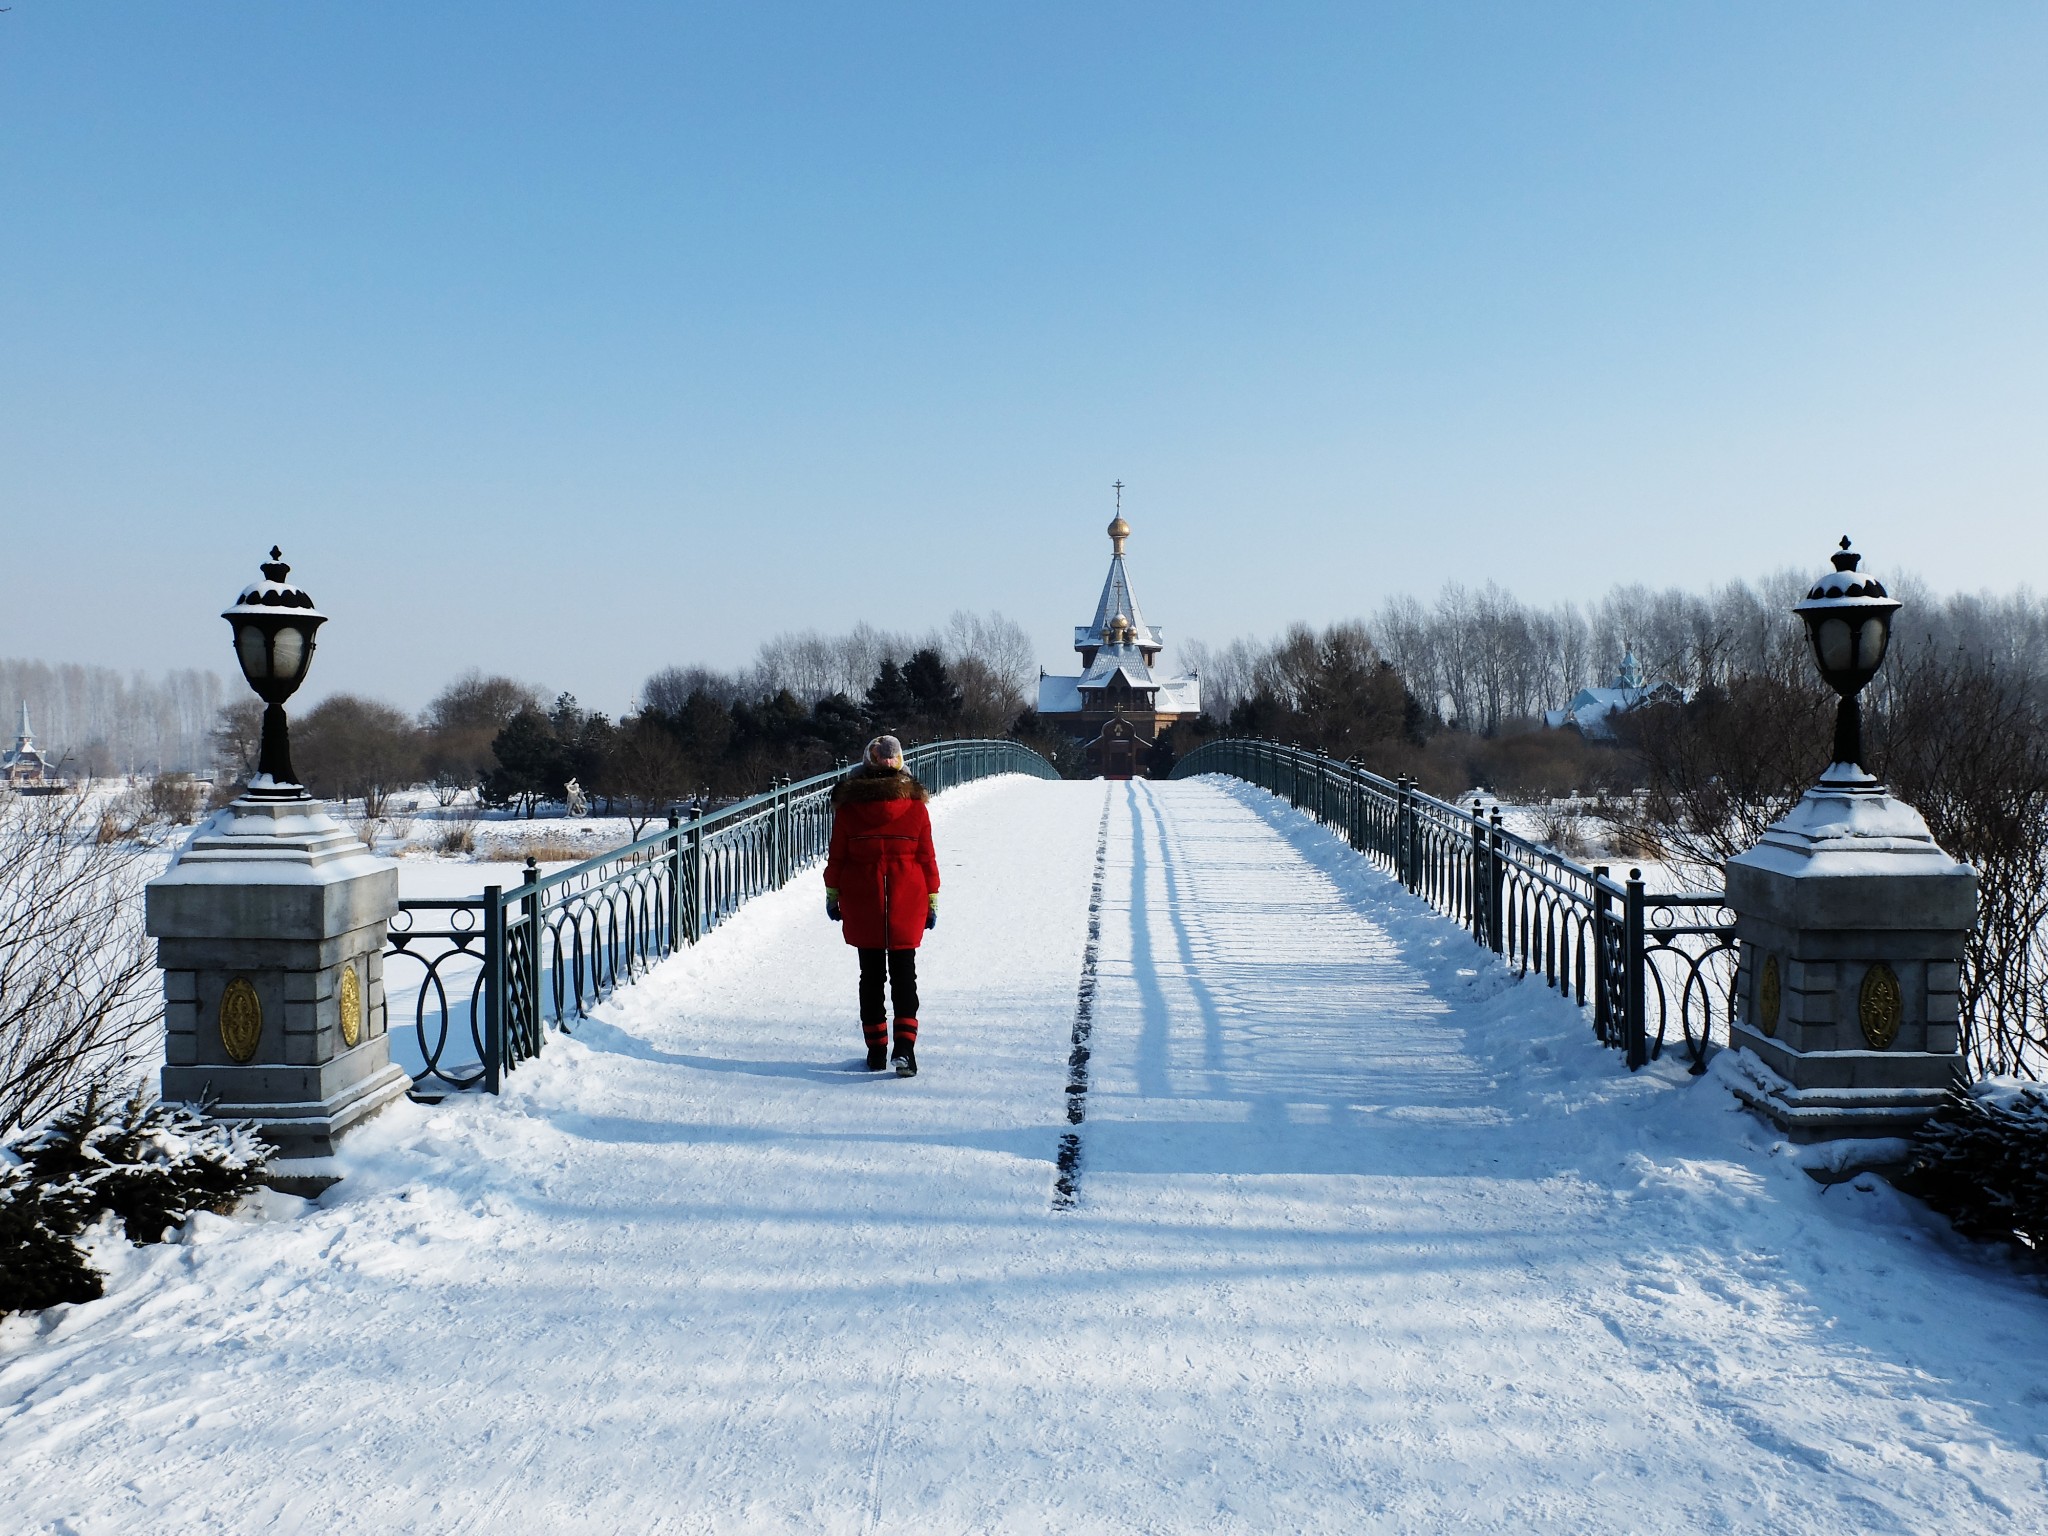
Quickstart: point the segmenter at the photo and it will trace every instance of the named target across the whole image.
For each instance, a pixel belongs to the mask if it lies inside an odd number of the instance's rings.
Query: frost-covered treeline
[[[1810,671],[1802,628],[1790,611],[1815,573],[1786,569],[1753,582],[1734,582],[1706,592],[1619,585],[1594,602],[1535,607],[1492,583],[1480,588],[1448,583],[1432,604],[1404,594],[1385,603],[1363,623],[1379,655],[1391,663],[1413,695],[1444,724],[1486,735],[1564,705],[1581,687],[1610,684],[1624,652],[1632,648],[1647,678],[1675,683],[1688,693],[1759,675],[1795,681]],[[1892,585],[1907,605],[1898,624],[1894,654],[1903,661],[1923,651],[1964,653],[2000,664],[2048,675],[2048,604],[2031,593],[1936,595],[1908,576]],[[1205,708],[1219,720],[1262,688],[1284,643],[1239,639],[1218,647],[1195,642],[1183,647],[1183,659],[1201,673]]]
[[[762,642],[752,665],[732,672],[698,667],[675,667],[654,675],[643,703],[677,703],[696,692],[729,704],[772,698],[785,691],[806,705],[837,695],[858,700],[872,684],[885,661],[903,662],[922,649],[937,651],[958,680],[963,665],[978,680],[1024,705],[1037,676],[1036,651],[1027,629],[997,612],[986,616],[956,611],[942,628],[920,633],[885,630],[863,622],[836,636],[813,630],[782,633]]]
[[[38,745],[72,777],[203,770],[213,758],[213,733],[223,700],[223,682],[216,673],[192,669],[171,671],[153,678],[139,671],[125,674],[111,668],[0,658],[0,724],[10,746],[22,703],[27,702]]]

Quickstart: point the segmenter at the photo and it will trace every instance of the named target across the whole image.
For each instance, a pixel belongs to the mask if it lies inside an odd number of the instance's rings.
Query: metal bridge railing
[[[1668,1040],[1682,1040],[1694,1072],[1702,1072],[1712,1050],[1727,1043],[1735,986],[1734,919],[1722,892],[1647,893],[1640,869],[1617,881],[1607,865],[1585,867],[1503,827],[1500,812],[1463,808],[1422,793],[1410,779],[1391,780],[1312,750],[1257,739],[1207,742],[1178,761],[1170,778],[1226,773],[1264,788],[1344,834],[1351,844],[1520,971],[1591,1008],[1596,1036],[1623,1051],[1632,1070],[1659,1056]]]
[[[402,959],[420,967],[412,1024],[423,1065],[414,1084],[498,1092],[505,1073],[541,1052],[547,1026],[562,1027],[662,958],[700,940],[752,898],[779,888],[823,859],[830,839],[832,789],[845,770],[837,769],[798,781],[781,781],[763,793],[711,811],[669,815],[667,827],[609,852],[545,876],[529,857],[522,884],[486,887],[478,897],[402,900],[387,940],[385,968]],[[906,767],[936,793],[1001,773],[1058,779],[1058,771],[1036,752],[1006,739],[926,743],[906,748]]]

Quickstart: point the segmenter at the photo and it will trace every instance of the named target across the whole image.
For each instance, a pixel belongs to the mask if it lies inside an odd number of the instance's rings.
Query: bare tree
[[[1834,699],[1811,677],[1789,682],[1766,676],[1746,676],[1701,691],[1688,701],[1653,700],[1616,718],[1615,728],[1638,758],[1646,787],[1642,797],[1616,808],[1616,827],[1623,837],[1705,870],[1755,845],[1769,825],[1790,810],[1825,767]]]
[[[671,803],[688,794],[692,784],[691,765],[672,734],[655,716],[641,715],[622,723],[609,765],[610,787],[628,818],[633,838],[639,838],[647,824],[665,812]]]
[[[1267,648],[1260,642],[1239,637],[1218,650],[1200,641],[1188,641],[1178,648],[1186,667],[1198,674],[1203,712],[1219,720],[1228,718],[1236,707],[1255,691],[1260,659]]]
[[[2048,709],[2043,709],[2042,686],[1996,647],[1988,657],[1921,651],[1907,663],[1893,667],[1872,734],[1882,771],[1896,792],[1922,812],[1941,847],[1978,871],[1979,917],[1966,946],[1962,975],[1963,1048],[1975,1073],[2037,1077],[2048,1071]]]
[[[343,800],[362,798],[367,819],[381,816],[389,793],[418,781],[421,769],[421,741],[418,729],[407,715],[385,703],[341,693],[324,700],[299,721],[294,731],[294,763],[309,789],[319,796]]]
[[[96,838],[97,811],[87,795],[0,799],[0,1137],[37,1123],[90,1086],[131,1076],[139,1050],[154,1039],[161,1015],[152,950],[143,930],[141,888],[157,862],[141,844]]]
[[[421,714],[423,772],[444,792],[477,786],[494,765],[490,743],[521,710],[542,708],[541,694],[535,688],[504,676],[486,676],[473,669],[445,687]],[[442,803],[453,804],[453,793]]]
[[[1026,697],[1011,675],[992,667],[976,655],[970,654],[953,659],[946,667],[951,680],[959,692],[962,704],[952,723],[962,736],[997,737],[1005,735],[1028,706]]]
[[[728,707],[749,697],[750,686],[747,680],[735,675],[699,667],[669,667],[650,676],[641,688],[640,703],[642,708],[667,716],[682,716],[693,698],[703,698]]]
[[[996,611],[984,616],[956,610],[948,620],[938,647],[950,667],[957,669],[962,662],[973,659],[995,683],[1007,689],[1021,701],[1035,686],[1038,669],[1036,648],[1027,629]]]

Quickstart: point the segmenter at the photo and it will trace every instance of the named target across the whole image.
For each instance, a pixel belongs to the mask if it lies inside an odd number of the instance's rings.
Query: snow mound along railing
[[[824,857],[831,832],[831,791],[844,771],[837,769],[797,781],[783,781],[758,795],[712,810],[696,803],[669,815],[665,829],[555,873],[542,875],[529,857],[523,883],[510,888],[492,884],[472,898],[402,900],[385,949],[386,967],[401,958],[421,968],[413,1024],[422,1067],[415,1075],[415,1094],[480,1087],[496,1094],[506,1073],[541,1051],[548,1026],[560,1028],[662,958],[704,937],[751,898],[779,888]],[[1012,740],[959,740],[907,747],[905,766],[936,793],[1001,773],[1059,778],[1045,758]]]
[[[1734,919],[1722,891],[1649,894],[1639,869],[1617,881],[1606,866],[1582,866],[1503,827],[1499,810],[1465,809],[1422,793],[1410,779],[1390,780],[1317,751],[1261,740],[1226,740],[1206,743],[1177,762],[1170,778],[1226,773],[1266,789],[1346,836],[1351,844],[1509,963],[1592,1010],[1595,1034],[1623,1052],[1632,1071],[1660,1055],[1668,1039],[1682,1040],[1694,1073],[1703,1072],[1711,1051],[1727,1043],[1735,983]]]

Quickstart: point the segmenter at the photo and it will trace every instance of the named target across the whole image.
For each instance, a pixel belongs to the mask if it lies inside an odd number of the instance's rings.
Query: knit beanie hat
[[[903,764],[903,748],[898,738],[892,735],[882,735],[871,741],[865,750],[865,759],[868,765],[877,768],[901,768]]]

